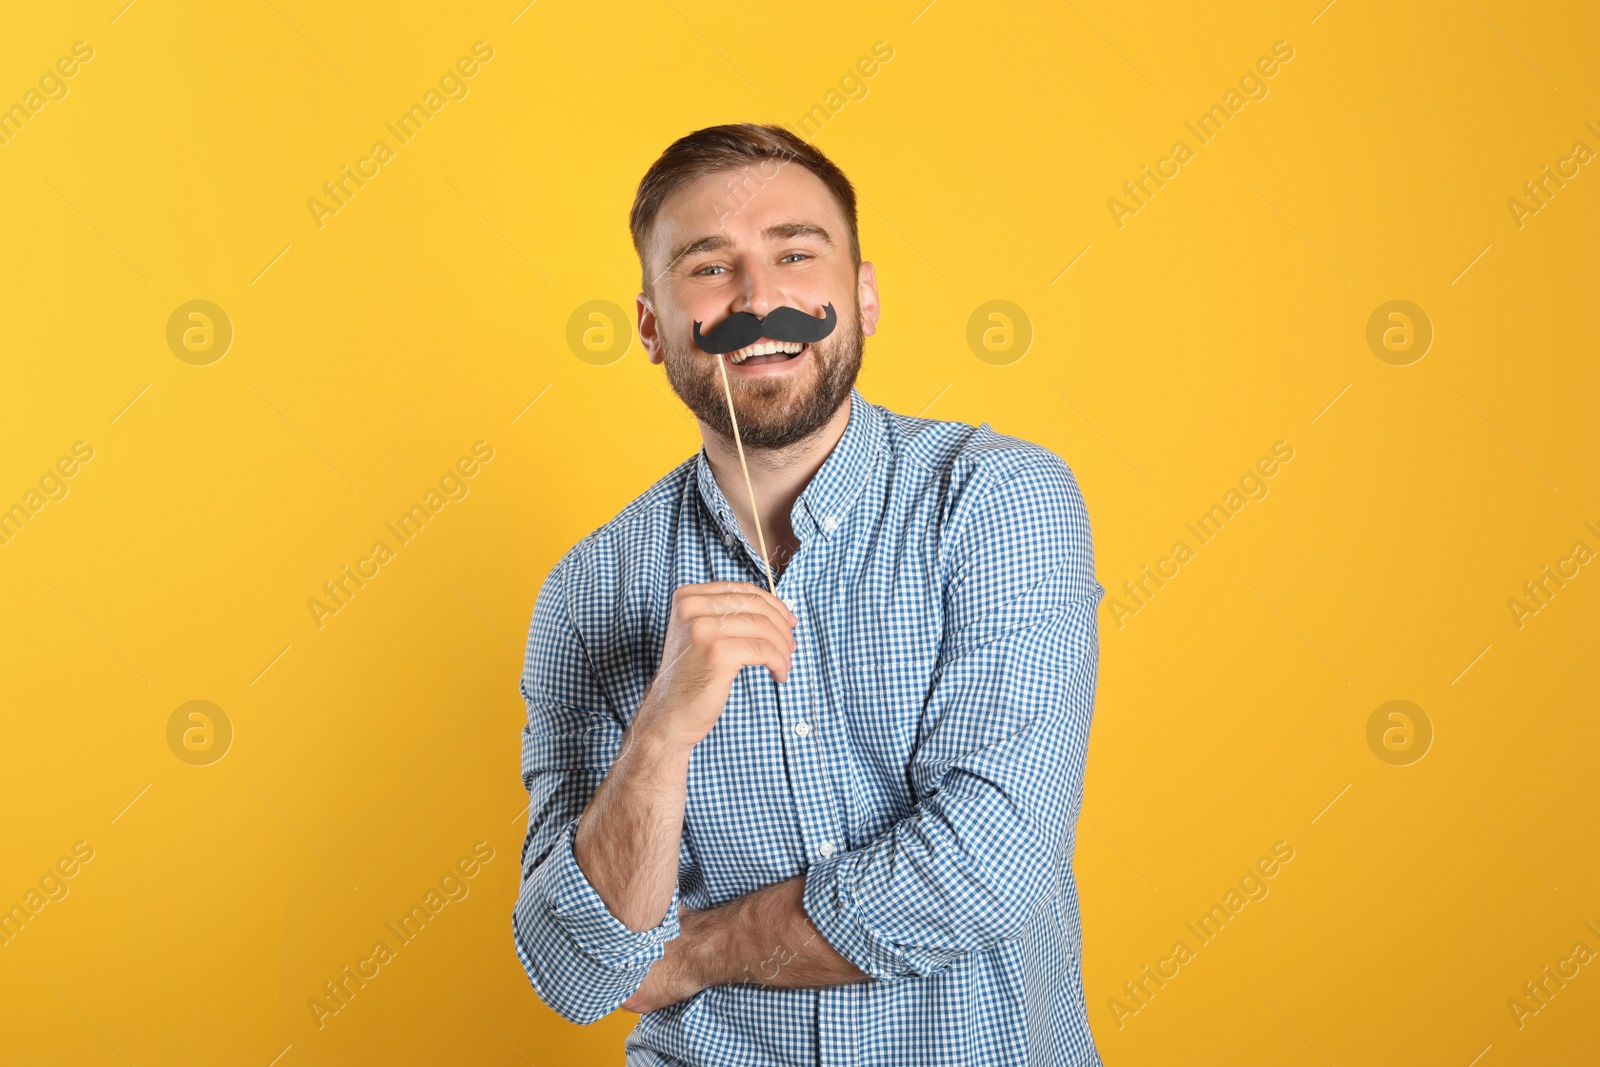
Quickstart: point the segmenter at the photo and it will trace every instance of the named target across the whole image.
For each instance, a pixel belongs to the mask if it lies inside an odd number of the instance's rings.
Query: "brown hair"
[[[651,166],[639,184],[629,221],[633,243],[640,260],[645,295],[653,296],[646,258],[646,247],[662,204],[677,189],[705,175],[725,170],[746,168],[754,161],[776,160],[797,163],[817,176],[833,196],[848,226],[848,242],[854,267],[861,264],[855,193],[846,175],[822,152],[780,126],[743,123],[702,128],[673,142]]]

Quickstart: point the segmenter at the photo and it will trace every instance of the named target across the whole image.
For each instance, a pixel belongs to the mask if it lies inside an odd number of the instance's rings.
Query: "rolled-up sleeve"
[[[553,1011],[576,1023],[591,1023],[617,1009],[642,983],[653,963],[664,955],[663,943],[679,936],[679,898],[675,889],[665,919],[650,931],[633,931],[612,915],[575,860],[571,843],[580,817],[614,761],[624,729],[606,696],[572,619],[568,586],[570,570],[580,565],[576,549],[557,564],[543,584],[533,612],[520,687],[529,717],[522,734],[522,777],[530,799],[528,826],[521,853],[521,881],[512,919],[516,950],[535,992]]]
[[[1105,591],[1095,579],[1088,514],[1072,472],[1058,456],[1035,447],[966,488],[952,506],[941,552],[944,571],[944,638],[923,714],[924,726],[908,768],[915,804],[911,813],[872,841],[813,863],[807,870],[803,909],[828,943],[868,975],[883,981],[947,971],[959,958],[1018,935],[1070,865],[1098,667],[1097,607]]]

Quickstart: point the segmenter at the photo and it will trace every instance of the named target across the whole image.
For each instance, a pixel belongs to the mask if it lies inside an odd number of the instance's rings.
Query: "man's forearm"
[[[688,947],[706,985],[755,984],[778,988],[819,988],[869,980],[869,976],[834,950],[805,915],[802,904],[805,875],[765,887],[700,914],[693,928],[695,944]]]
[[[662,739],[656,734],[630,728],[607,775],[582,816],[573,838],[573,857],[612,915],[633,931],[647,931],[660,924],[667,914],[678,878],[678,857],[685,811],[687,772],[690,750]]]

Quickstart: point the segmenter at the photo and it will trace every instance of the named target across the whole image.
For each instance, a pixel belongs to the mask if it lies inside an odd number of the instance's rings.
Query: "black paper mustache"
[[[837,322],[834,306],[830,303],[825,306],[823,317],[819,318],[792,307],[782,306],[772,309],[764,319],[748,312],[734,313],[702,335],[700,321],[694,322],[694,339],[699,348],[710,354],[722,355],[742,349],[764,336],[773,340],[797,343],[812,343],[827,338],[833,331]]]

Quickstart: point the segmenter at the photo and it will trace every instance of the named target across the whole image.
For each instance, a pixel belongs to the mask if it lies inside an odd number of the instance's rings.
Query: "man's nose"
[[[768,267],[758,266],[746,270],[741,293],[731,309],[732,312],[747,312],[763,319],[775,308],[785,305],[787,301],[781,290],[775,272]]]

